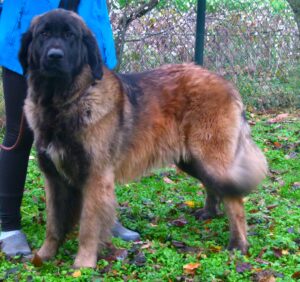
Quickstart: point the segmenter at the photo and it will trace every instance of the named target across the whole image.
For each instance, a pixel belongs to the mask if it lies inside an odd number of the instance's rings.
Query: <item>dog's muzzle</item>
[[[42,65],[42,67],[44,74],[51,76],[60,76],[68,72],[68,69],[66,63],[66,58],[64,50],[60,48],[56,48],[52,47],[45,53]]]
[[[64,53],[63,50],[62,50],[58,48],[51,48],[47,53],[47,59],[51,61],[51,60],[54,61],[60,60],[64,57]]]

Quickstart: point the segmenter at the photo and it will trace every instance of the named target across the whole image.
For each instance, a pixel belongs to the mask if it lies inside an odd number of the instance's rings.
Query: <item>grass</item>
[[[243,256],[238,252],[230,253],[225,249],[228,242],[228,220],[222,217],[202,222],[196,220],[193,213],[204,204],[204,190],[197,181],[171,167],[163,170],[156,171],[148,177],[144,177],[139,181],[117,188],[116,192],[120,206],[119,217],[124,226],[140,231],[142,242],[128,243],[118,239],[113,239],[113,246],[104,253],[95,270],[85,270],[76,271],[71,268],[77,248],[76,232],[69,235],[68,239],[60,249],[58,255],[52,260],[36,268],[31,262],[19,257],[7,260],[0,252],[0,281],[150,281],[276,281],[296,281],[300,276],[300,166],[299,152],[300,127],[299,112],[291,114],[281,122],[271,123],[266,122],[273,116],[253,114],[249,116],[251,122],[254,139],[264,151],[269,161],[270,171],[269,176],[256,191],[245,199],[249,229],[249,241],[251,245],[248,256]],[[34,150],[29,163],[28,175],[22,208],[23,226],[34,251],[41,246],[45,232],[45,207],[44,182],[37,166]]]

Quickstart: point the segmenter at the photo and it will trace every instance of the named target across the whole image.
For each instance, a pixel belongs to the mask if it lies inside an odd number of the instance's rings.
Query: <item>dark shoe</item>
[[[140,239],[140,234],[136,232],[126,228],[124,226],[120,225],[122,224],[118,221],[117,220],[113,228],[112,229],[112,234],[115,238],[116,237],[123,239],[125,241],[136,241]]]
[[[11,257],[15,256],[20,255],[26,256],[31,254],[31,251],[26,238],[25,234],[21,231],[19,232],[1,240],[0,243],[1,251],[7,255],[7,256]]]

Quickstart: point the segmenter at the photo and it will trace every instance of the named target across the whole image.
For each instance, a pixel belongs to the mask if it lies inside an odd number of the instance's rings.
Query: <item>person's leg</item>
[[[20,209],[23,193],[27,169],[29,155],[33,140],[33,136],[25,121],[20,141],[14,149],[10,150],[0,149],[0,205],[1,233],[0,238],[2,251],[10,255],[14,255],[18,253],[24,254],[31,253],[27,243],[24,234],[20,232],[21,226],[21,218]],[[6,128],[3,145],[9,148],[16,143],[21,127],[21,123],[23,111],[23,105],[27,90],[26,81],[24,77],[3,67],[3,88],[5,104],[6,118]]]
[[[122,225],[119,221],[116,221],[113,228],[112,229],[112,234],[115,238],[116,237],[120,238],[126,241],[136,241],[140,239],[140,235],[139,233],[132,230],[128,229]]]

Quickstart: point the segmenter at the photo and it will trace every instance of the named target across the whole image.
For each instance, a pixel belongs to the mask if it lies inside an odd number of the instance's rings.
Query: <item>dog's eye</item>
[[[65,38],[70,38],[74,36],[74,34],[70,31],[66,31],[64,34]]]
[[[44,38],[46,38],[50,37],[50,32],[48,31],[44,31],[39,34]]]

